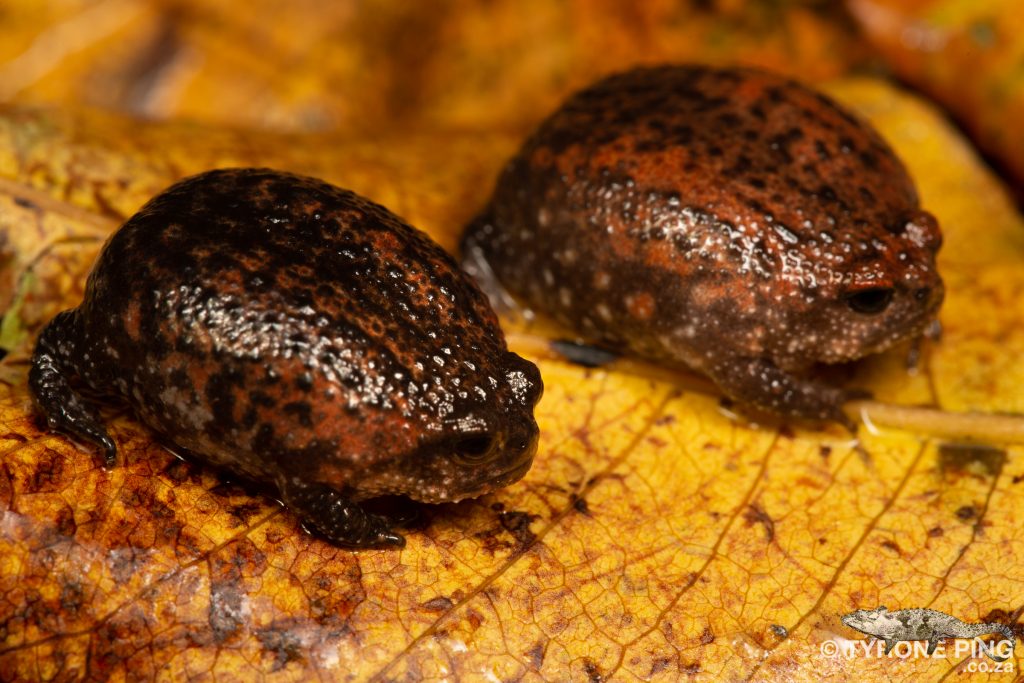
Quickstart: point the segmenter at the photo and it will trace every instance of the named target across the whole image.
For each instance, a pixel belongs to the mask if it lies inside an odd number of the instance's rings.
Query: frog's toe
[[[305,521],[316,533],[332,543],[339,546],[356,549],[401,548],[405,546],[405,538],[391,529],[387,519],[378,515],[366,514],[359,509],[359,512],[345,512],[332,517]]]
[[[104,462],[106,468],[113,468],[117,463],[117,451],[116,446],[112,439],[108,436],[104,436],[100,438],[100,444],[103,448]]]
[[[73,360],[68,356],[77,332],[74,310],[61,312],[44,329],[37,343],[29,373],[29,387],[38,408],[46,420],[47,428],[62,433],[103,449],[105,466],[112,467],[116,462],[116,446],[101,422],[96,406],[84,399],[69,382],[69,376],[74,375]]]
[[[368,512],[360,505],[336,490],[324,484],[294,485],[284,491],[286,501],[291,508],[300,515],[306,528],[335,545],[356,549],[387,548],[402,548],[405,543],[404,537],[392,530],[390,522],[386,517]]]
[[[400,534],[390,531],[384,531],[379,534],[377,539],[380,547],[404,548],[406,544],[405,538]]]

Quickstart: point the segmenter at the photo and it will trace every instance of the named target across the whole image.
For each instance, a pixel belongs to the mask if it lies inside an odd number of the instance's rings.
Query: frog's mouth
[[[531,457],[493,480],[490,486],[493,489],[505,487],[519,480],[531,469],[533,462],[533,458]]]
[[[534,459],[530,457],[520,462],[513,467],[497,475],[487,472],[474,485],[461,490],[449,491],[444,490],[439,486],[431,486],[412,491],[404,492],[408,497],[418,502],[432,504],[453,503],[476,498],[514,483],[522,478],[530,470]]]

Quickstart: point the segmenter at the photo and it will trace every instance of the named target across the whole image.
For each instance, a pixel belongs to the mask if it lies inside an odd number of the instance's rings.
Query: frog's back
[[[914,185],[899,160],[877,133],[824,96],[783,77],[754,69],[693,66],[645,67],[607,78],[576,94],[544,122],[504,170],[486,214],[467,235],[466,244],[480,244],[503,284],[537,308],[607,344],[632,347],[647,356],[665,355],[649,337],[669,334],[681,318],[729,319],[797,314],[818,301],[833,299],[863,265],[888,260],[918,202]],[[645,330],[642,335],[629,330],[638,320]]]
[[[465,278],[456,277],[458,267],[441,248],[383,208],[350,192],[313,179],[262,169],[224,169],[186,179],[155,198],[114,235],[91,274],[80,313],[85,331],[84,347],[95,349],[90,383],[126,396],[143,420],[181,446],[216,457],[235,468],[252,470],[278,453],[321,447],[325,453],[393,453],[406,446],[387,441],[409,437],[402,425],[440,420],[441,397],[423,398],[434,384],[455,381],[469,390],[487,379],[479,359],[503,356],[506,348],[486,299]]]
[[[194,297],[204,299],[231,296],[239,308],[267,307],[298,313],[311,307],[335,324],[368,318],[402,336],[411,330],[388,311],[390,301],[405,305],[401,310],[424,317],[436,326],[463,326],[467,321],[444,315],[444,298],[464,295],[471,324],[494,317],[475,290],[459,291],[461,283],[448,281],[453,264],[444,252],[423,235],[380,206],[353,193],[314,179],[266,169],[223,169],[188,178],[156,197],[114,235],[90,278],[89,304],[126,308],[155,291],[166,297],[174,288],[194,290]],[[335,337],[348,332],[344,328],[324,330]]]

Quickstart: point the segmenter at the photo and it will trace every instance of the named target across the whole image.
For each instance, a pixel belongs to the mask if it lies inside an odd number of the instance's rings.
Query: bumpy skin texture
[[[462,245],[467,262],[483,258],[506,289],[600,346],[706,372],[729,397],[778,413],[848,422],[841,409],[846,393],[813,379],[812,365],[857,359],[919,334],[933,321],[944,294],[934,259],[942,240],[935,218],[919,208],[915,187],[902,164],[876,132],[829,99],[793,81],[753,69],[663,65],[608,77],[574,96],[544,122],[502,172],[489,207],[468,229]]]
[[[508,351],[497,320],[484,295],[440,247],[379,205],[318,180],[264,169],[215,170],[183,180],[152,200],[110,238],[90,275],[82,305],[57,316],[39,337],[29,386],[51,427],[103,447],[111,465],[116,450],[92,407],[68,383],[75,376],[92,390],[125,398],[134,410],[170,447],[279,489],[283,500],[313,528],[337,544],[360,547],[402,544],[383,518],[364,512],[358,502],[382,494],[400,494],[431,503],[475,496],[518,480],[531,465],[539,433],[532,412],[543,388],[536,366]]]

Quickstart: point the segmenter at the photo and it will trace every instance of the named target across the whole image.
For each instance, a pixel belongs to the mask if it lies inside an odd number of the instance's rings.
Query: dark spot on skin
[[[945,473],[960,475],[964,474],[977,473],[979,468],[989,476],[998,477],[1001,472],[1006,461],[1007,454],[1004,449],[984,444],[962,443],[941,443],[938,449],[940,469]]]
[[[27,198],[19,196],[14,196],[13,201],[17,206],[31,210],[39,210],[39,206],[31,200]]]
[[[313,428],[312,409],[310,404],[303,401],[293,402],[285,404],[282,408],[285,413],[290,415],[296,419],[301,426],[309,428]]]
[[[785,95],[783,89],[780,87],[770,87],[765,92],[765,97],[771,104],[781,104],[785,99]]]
[[[819,454],[823,459],[827,459],[831,455],[832,449],[829,445],[821,445],[819,448]]]
[[[944,529],[941,527],[934,527],[928,530],[928,536],[932,538],[936,538],[944,536]]]
[[[773,624],[769,626],[772,632],[772,633],[781,639],[786,639],[789,635],[789,631],[785,626],[778,624]]]
[[[742,123],[742,118],[733,112],[727,112],[719,115],[717,118],[719,125],[728,128],[734,128],[738,126]]]
[[[265,392],[260,390],[254,390],[249,394],[249,399],[252,404],[257,407],[272,408],[277,405],[276,399],[275,399]]]
[[[879,159],[873,152],[863,151],[858,155],[863,165],[870,170],[874,170],[878,168],[879,164]]]
[[[702,632],[700,638],[701,644],[706,645],[713,643],[715,640],[715,636],[709,627],[705,627]]]

